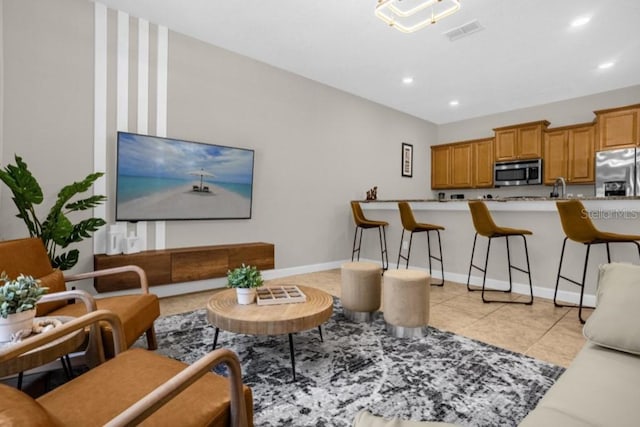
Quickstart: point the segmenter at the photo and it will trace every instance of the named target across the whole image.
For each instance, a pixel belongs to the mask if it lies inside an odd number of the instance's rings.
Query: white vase
[[[236,288],[236,291],[238,304],[244,305],[253,303],[255,298],[255,289],[251,288]]]
[[[0,317],[0,342],[7,342],[12,341],[13,335],[21,331],[25,331],[22,336],[25,337],[30,334],[36,313],[36,309],[35,309],[13,314],[9,314],[7,319]]]

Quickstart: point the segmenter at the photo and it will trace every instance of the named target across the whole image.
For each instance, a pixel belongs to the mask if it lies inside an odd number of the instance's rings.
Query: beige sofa
[[[640,265],[614,263],[601,266],[598,284],[597,307],[586,323],[583,332],[588,341],[569,367],[542,399],[537,406],[519,425],[526,427],[541,426],[636,426],[640,424]]]
[[[614,263],[601,266],[598,284],[597,307],[584,326],[584,334],[588,341],[565,372],[537,405],[521,423],[521,427],[540,427],[614,426],[619,427],[640,426],[640,265]],[[387,420],[364,413],[359,413],[354,422],[354,427],[409,427],[447,425],[440,423],[401,421],[397,419]]]

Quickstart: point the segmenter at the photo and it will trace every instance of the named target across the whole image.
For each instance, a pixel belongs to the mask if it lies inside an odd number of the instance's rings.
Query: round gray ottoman
[[[356,322],[368,322],[372,321],[374,313],[380,308],[381,298],[381,267],[377,264],[366,262],[349,262],[342,265],[341,272],[341,300],[344,310],[345,317]]]
[[[387,270],[384,275],[383,294],[383,311],[388,333],[397,337],[420,337],[425,335],[429,320],[430,304],[430,275],[422,271],[407,269]]]

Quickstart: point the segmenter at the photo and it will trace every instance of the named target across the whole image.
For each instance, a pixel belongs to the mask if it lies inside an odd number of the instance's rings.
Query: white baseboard
[[[226,286],[226,277],[156,286],[151,287],[152,292],[161,298],[222,288]],[[339,268],[343,263],[351,261],[347,259],[337,261],[262,271],[263,278],[266,280]],[[579,293],[560,289],[557,300],[576,305],[579,301]],[[554,288],[534,286],[533,291],[534,296],[551,300],[553,299]],[[446,280],[460,284],[466,284],[467,274],[445,272]],[[508,282],[501,280],[487,279],[486,289],[508,289]],[[529,295],[529,284],[513,282],[513,293]],[[134,294],[139,292],[136,290],[126,290],[99,294],[100,297]],[[583,306],[595,306],[595,294],[584,294]],[[482,285],[482,276],[472,276],[470,282],[477,287]],[[433,278],[441,279],[440,270],[433,269]],[[412,269],[428,271],[428,268],[409,265]],[[380,260],[364,259],[360,260],[379,264]]]
[[[556,299],[565,303],[574,304],[578,304],[580,295],[579,292],[567,291],[560,288]],[[540,287],[533,285],[533,295],[536,297],[553,300],[554,292],[554,288]],[[462,284],[466,286],[467,278],[466,274],[453,273],[445,271],[446,280],[458,284]],[[508,289],[509,285],[507,281],[487,278],[486,285],[486,289]],[[524,283],[513,282],[513,292],[518,294],[529,295],[529,285]],[[596,300],[595,295],[585,293],[583,300],[583,306],[588,307],[594,307]],[[482,286],[482,277],[472,275],[469,283],[475,286]],[[435,268],[432,272],[432,276],[437,279],[441,279],[440,269]],[[410,265],[409,268],[428,272],[428,268]],[[380,264],[380,260],[365,259],[360,260]]]

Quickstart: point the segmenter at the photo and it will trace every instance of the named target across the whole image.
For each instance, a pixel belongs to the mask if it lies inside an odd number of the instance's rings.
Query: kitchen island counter
[[[441,232],[444,261],[445,279],[459,283],[466,283],[475,231],[468,206],[469,200],[484,200],[498,226],[529,229],[533,234],[527,237],[535,296],[552,299],[563,240],[565,236],[555,202],[563,199],[539,197],[519,198],[479,199],[458,199],[442,201],[431,199],[402,200],[410,203],[417,221],[440,225],[446,228]],[[640,197],[609,197],[605,198],[587,197],[581,199],[589,217],[598,229],[611,232],[640,235]],[[388,221],[389,225],[387,232],[390,266],[394,268],[397,257],[402,229],[396,200],[359,201],[368,219]],[[493,244],[487,274],[487,286],[504,289],[508,286],[505,244],[502,238]],[[596,245],[591,249],[585,291],[585,305],[594,305],[598,265],[607,262],[605,245]],[[581,279],[584,263],[585,245],[568,240],[562,275],[576,279]],[[419,235],[414,236],[411,252],[411,267],[425,269],[427,264],[426,237]],[[631,244],[611,244],[612,261],[640,263],[636,246]],[[364,237],[362,257],[375,261],[379,256],[380,248],[376,239]],[[578,302],[579,287],[561,282],[558,298],[564,301]],[[512,245],[512,260],[515,265],[524,265],[524,253],[521,242],[514,238]],[[526,277],[514,272],[514,291],[520,293],[527,291]],[[485,256],[487,238],[480,238],[476,250],[476,263]],[[481,283],[481,278],[474,270],[471,280],[472,285]],[[439,265],[433,269],[433,278],[439,278]]]

